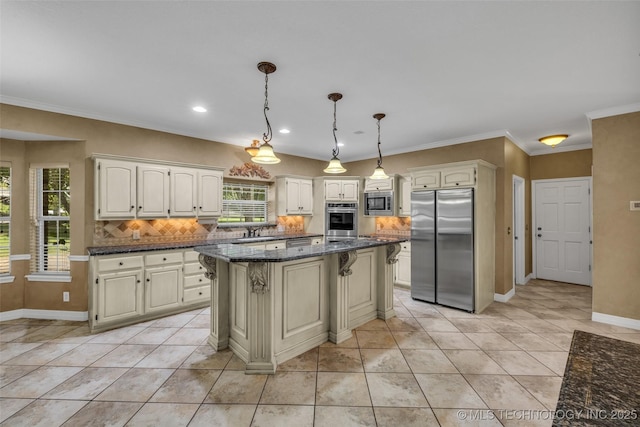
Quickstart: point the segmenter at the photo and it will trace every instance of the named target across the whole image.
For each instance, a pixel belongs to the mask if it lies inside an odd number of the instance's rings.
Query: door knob
[[[537,234],[537,237],[542,237],[542,235],[541,234]]]

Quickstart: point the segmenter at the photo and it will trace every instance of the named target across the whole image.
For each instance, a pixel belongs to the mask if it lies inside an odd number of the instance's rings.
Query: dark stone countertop
[[[296,234],[282,234],[266,236],[261,236],[259,242],[248,238],[215,239],[200,241],[178,241],[151,243],[111,246],[102,246],[88,247],[87,250],[90,256],[117,254],[123,254],[135,252],[142,252],[164,250],[192,248],[199,246],[238,243],[266,243],[270,241],[275,241],[292,239],[322,237],[322,234],[306,233],[300,233]]]
[[[574,334],[552,426],[640,426],[640,344],[610,338],[576,330]]]
[[[272,250],[267,250],[257,249],[235,244],[221,244],[206,246],[199,246],[194,249],[199,253],[229,262],[280,262],[326,255],[387,245],[393,243],[400,243],[408,240],[407,238],[399,237],[379,237],[377,238],[361,238],[336,242],[325,243],[318,245]]]

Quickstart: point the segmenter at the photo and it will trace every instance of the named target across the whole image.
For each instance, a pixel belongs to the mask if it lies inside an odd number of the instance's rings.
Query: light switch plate
[[[139,240],[140,238],[140,230],[133,230],[132,233],[132,238],[135,240]]]
[[[640,211],[640,201],[630,201],[630,210],[633,211]]]

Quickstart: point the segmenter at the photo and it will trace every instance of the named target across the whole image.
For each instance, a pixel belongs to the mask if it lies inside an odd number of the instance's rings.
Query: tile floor
[[[591,288],[537,280],[518,287],[516,295],[507,303],[495,303],[479,315],[413,301],[407,290],[395,289],[396,319],[371,321],[356,330],[352,339],[339,345],[327,343],[279,366],[276,375],[244,375],[244,363],[228,351],[214,352],[206,343],[209,321],[208,308],[90,336],[86,323],[24,319],[0,322],[0,421],[2,426],[250,426],[361,426],[550,425],[549,412],[554,410],[574,329],[640,343],[640,331],[591,322]]]

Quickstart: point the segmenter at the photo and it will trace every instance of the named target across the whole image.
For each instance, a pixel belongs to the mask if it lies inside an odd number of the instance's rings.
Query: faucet
[[[261,231],[263,227],[264,226],[254,227],[246,226],[247,232],[247,237],[254,237],[259,236],[260,229]]]

